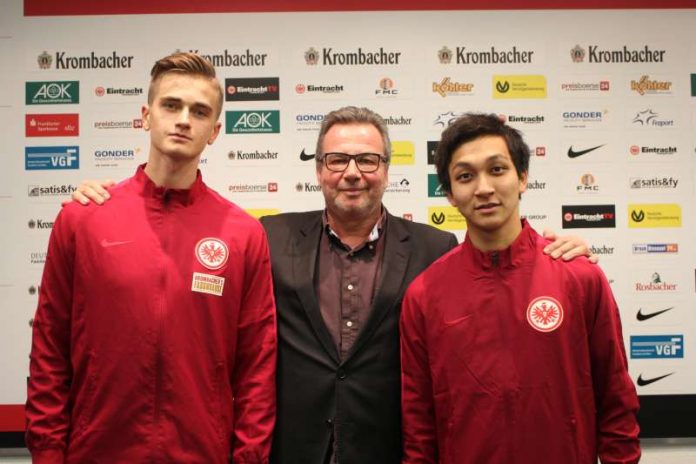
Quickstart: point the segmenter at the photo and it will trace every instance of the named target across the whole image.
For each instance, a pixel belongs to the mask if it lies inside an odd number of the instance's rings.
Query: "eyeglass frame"
[[[317,157],[317,161],[323,163],[330,172],[345,172],[350,164],[351,161],[354,161],[357,169],[362,173],[372,173],[378,171],[381,162],[387,164],[388,160],[386,156],[376,153],[369,152],[359,153],[353,155],[341,152],[330,152],[324,153],[321,157]],[[348,162],[345,167],[343,170],[337,170],[330,168],[326,160],[329,155],[340,155],[344,158],[348,158]],[[361,169],[358,163],[358,157],[362,157],[366,155],[376,156],[378,159],[374,170],[368,171]]]

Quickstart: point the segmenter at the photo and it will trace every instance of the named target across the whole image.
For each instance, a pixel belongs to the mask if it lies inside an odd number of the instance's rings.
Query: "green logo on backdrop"
[[[428,197],[442,197],[446,196],[445,192],[440,183],[438,179],[437,174],[428,174]]]
[[[226,133],[231,134],[277,133],[280,133],[280,118],[278,110],[254,110],[250,111],[226,111]]]
[[[75,104],[79,103],[79,81],[43,81],[39,82],[25,82],[26,96],[26,105],[51,104]]]

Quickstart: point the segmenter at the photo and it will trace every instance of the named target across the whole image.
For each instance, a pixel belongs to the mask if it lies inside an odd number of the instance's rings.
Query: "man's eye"
[[[457,181],[461,181],[464,182],[470,180],[472,176],[471,175],[470,173],[459,173],[461,174],[457,174],[455,178]]]

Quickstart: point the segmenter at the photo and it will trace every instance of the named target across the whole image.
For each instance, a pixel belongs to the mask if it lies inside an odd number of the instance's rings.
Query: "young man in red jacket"
[[[552,260],[542,252],[547,242],[520,218],[519,203],[527,184],[529,150],[518,131],[504,124],[494,115],[466,114],[446,129],[438,146],[436,165],[439,179],[450,201],[468,221],[466,241],[434,263],[411,284],[404,299],[400,326],[402,337],[402,391],[405,464],[458,464],[571,463],[596,464],[598,456],[603,463],[637,463],[640,457],[636,416],[638,404],[635,388],[628,375],[618,310],[608,283],[600,268],[581,258],[567,262]]]
[[[222,92],[211,63],[195,54],[179,53],[160,59],[153,68],[147,104],[142,107],[143,127],[151,133],[148,163],[139,167],[135,175],[111,189],[112,200],[105,206],[71,204],[64,207],[56,219],[50,240],[33,332],[27,407],[27,443],[34,463],[147,462],[226,463],[267,463],[275,415],[276,324],[268,247],[265,233],[258,222],[205,185],[197,168],[202,150],[219,135]]]

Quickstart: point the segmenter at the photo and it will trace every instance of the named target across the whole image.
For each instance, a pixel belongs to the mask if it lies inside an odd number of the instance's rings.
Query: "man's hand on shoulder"
[[[94,180],[84,180],[71,195],[71,200],[62,201],[62,206],[64,206],[72,201],[78,202],[83,205],[86,205],[92,202],[98,205],[102,205],[106,201],[111,198],[108,189],[116,184],[116,182],[110,179],[105,179],[100,181]]]
[[[587,256],[591,263],[596,264],[599,260],[598,256],[591,252],[587,243],[582,238],[575,236],[557,236],[552,230],[546,229],[543,232],[544,238],[553,241],[545,247],[543,251],[554,259],[562,258],[565,261],[569,261],[579,256]]]

